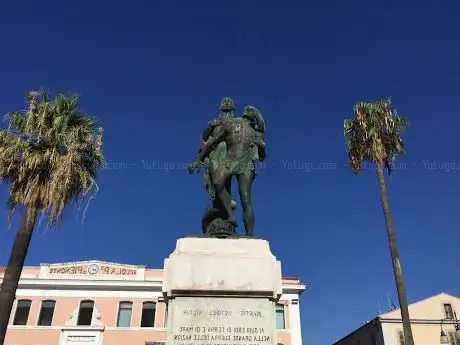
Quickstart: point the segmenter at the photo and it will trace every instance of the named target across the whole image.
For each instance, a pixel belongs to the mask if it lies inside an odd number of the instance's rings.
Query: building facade
[[[46,264],[35,267],[24,267],[18,287],[5,341],[9,345],[163,345],[166,340],[167,307],[162,294],[163,269],[149,269],[145,267],[98,261],[83,261],[79,262]],[[299,303],[299,296],[306,289],[297,278],[285,277],[283,281],[283,294],[276,307],[277,343],[285,345],[302,345]],[[0,271],[0,282],[3,278],[4,267]]]
[[[415,345],[437,345],[441,344],[441,332],[447,336],[448,344],[453,345],[460,345],[460,339],[456,333],[457,318],[456,314],[456,310],[460,310],[460,298],[445,293],[441,293],[432,297],[419,301],[409,305],[409,311],[414,341]],[[400,309],[395,309],[377,317],[335,343],[334,345],[405,345]]]

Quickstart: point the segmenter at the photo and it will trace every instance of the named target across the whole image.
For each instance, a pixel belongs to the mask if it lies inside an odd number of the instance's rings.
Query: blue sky
[[[164,258],[174,249],[176,238],[200,232],[200,221],[206,200],[201,177],[189,175],[183,168],[196,154],[200,130],[216,115],[221,96],[232,95],[240,112],[247,103],[261,108],[267,123],[267,160],[255,181],[253,195],[257,234],[270,241],[272,251],[282,262],[284,275],[296,275],[310,285],[301,301],[304,344],[327,345],[377,315],[379,302],[383,312],[387,307],[387,294],[397,301],[375,172],[369,169],[356,178],[347,165],[342,130],[343,118],[350,117],[354,102],[391,96],[399,113],[410,118],[412,124],[405,137],[408,152],[387,182],[409,300],[414,301],[442,291],[460,295],[459,261],[460,219],[459,88],[460,60],[458,2],[398,1],[263,1],[144,1],[116,2],[83,0],[74,2],[49,1],[38,3],[29,0],[4,3],[0,15],[0,113],[23,108],[25,91],[45,85],[53,92],[69,89],[81,93],[82,109],[100,118],[105,129],[104,148],[110,166],[99,175],[100,192],[90,207],[84,225],[71,204],[59,230],[48,231],[43,228],[36,232],[25,264],[94,259],[162,267]],[[17,224],[7,231],[5,209],[0,210],[0,218],[4,220],[4,231],[0,231],[0,264],[6,264]],[[6,189],[2,186],[0,203],[6,202]]]

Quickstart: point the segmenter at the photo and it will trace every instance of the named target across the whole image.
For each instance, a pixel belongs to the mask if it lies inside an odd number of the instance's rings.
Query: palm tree
[[[385,183],[383,170],[387,168],[389,175],[391,171],[391,164],[397,156],[404,153],[404,147],[401,137],[401,133],[408,124],[407,119],[398,116],[396,110],[392,107],[390,99],[385,99],[370,103],[359,103],[354,106],[354,118],[345,120],[344,125],[344,133],[350,165],[353,171],[358,174],[364,161],[375,162],[380,190],[381,200],[385,221],[399,301],[406,345],[414,345],[407,300],[401,268],[395,234],[390,213],[387,193]]]
[[[27,110],[8,113],[6,117],[7,126],[0,131],[0,180],[9,184],[8,204],[11,216],[18,206],[23,206],[24,210],[0,289],[0,344],[3,344],[20,276],[28,250],[37,216],[41,214],[48,217],[48,223],[53,226],[59,221],[66,206],[71,200],[90,201],[97,189],[95,181],[96,173],[104,164],[104,158],[101,150],[102,144],[102,128],[98,129],[95,120],[79,111],[79,97],[75,95],[59,94],[51,101],[46,91],[32,91],[27,94]]]

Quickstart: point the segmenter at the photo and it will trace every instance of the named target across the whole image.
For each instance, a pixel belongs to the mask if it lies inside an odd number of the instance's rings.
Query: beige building
[[[436,345],[441,344],[460,345],[460,338],[456,330],[457,321],[456,310],[460,311],[460,298],[444,293],[433,296],[409,305],[409,310],[414,341],[415,345]],[[404,345],[404,338],[401,318],[400,309],[396,309],[380,315],[354,331],[335,343],[334,345]]]

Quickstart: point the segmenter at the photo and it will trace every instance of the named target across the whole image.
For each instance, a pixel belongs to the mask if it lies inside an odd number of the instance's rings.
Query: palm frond
[[[405,152],[404,144],[401,138],[402,132],[409,124],[407,119],[399,116],[396,111],[392,106],[391,99],[387,98],[374,102],[361,102],[356,104],[353,109],[354,118],[345,120],[344,123],[344,134],[345,142],[348,152],[348,157],[351,168],[357,174],[360,170],[364,161],[372,161],[385,166],[390,174],[391,171],[391,165],[397,156]]]
[[[97,172],[105,163],[102,151],[102,132],[93,118],[79,111],[79,97],[75,95],[58,94],[52,101],[45,90],[29,92],[27,96],[27,110],[8,113],[6,117],[6,128],[0,131],[0,180],[10,184],[8,204],[12,213],[17,205],[34,205],[44,214],[48,214],[49,224],[53,225],[61,216],[66,206],[71,200],[84,198],[93,191],[98,190],[95,181]]]

